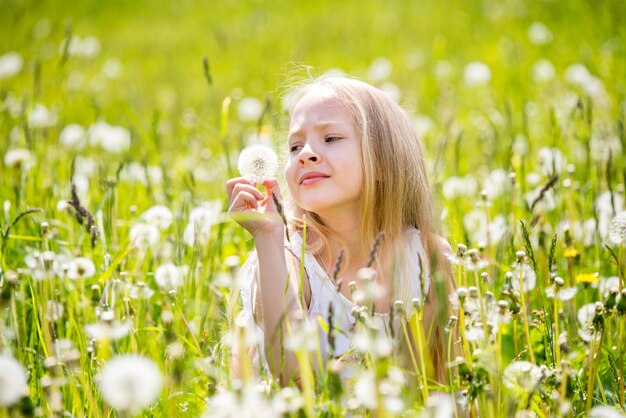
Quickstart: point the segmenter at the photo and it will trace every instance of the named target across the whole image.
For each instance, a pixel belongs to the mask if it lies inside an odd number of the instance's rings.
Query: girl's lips
[[[303,180],[302,179],[301,185],[309,185],[314,184],[327,178],[328,177],[324,176],[320,175],[321,176],[308,177]]]

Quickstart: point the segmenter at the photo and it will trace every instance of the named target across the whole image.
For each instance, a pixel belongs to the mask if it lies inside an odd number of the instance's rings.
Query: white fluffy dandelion
[[[104,401],[117,411],[133,414],[137,414],[150,405],[157,399],[162,387],[162,373],[156,364],[151,360],[145,357],[137,355],[123,355],[114,358],[105,364],[97,378],[101,394]]]
[[[503,375],[503,383],[511,391],[519,393],[527,393],[535,389],[537,385],[542,379],[542,373],[539,367],[527,361],[514,361],[505,368]]]
[[[179,267],[171,263],[167,263],[159,266],[155,272],[154,278],[156,282],[159,287],[165,290],[172,290],[177,288],[182,282],[184,277],[188,271],[188,267],[186,266]]]
[[[153,224],[142,223],[138,223],[132,227],[129,234],[132,245],[138,248],[144,249],[144,250],[157,244],[160,238],[160,234],[159,230],[157,226]]]
[[[263,105],[261,101],[253,97],[246,97],[240,101],[237,109],[238,113],[239,119],[244,122],[254,122],[258,121],[262,114],[263,110]]]
[[[173,220],[173,215],[170,209],[164,206],[160,205],[155,205],[150,208],[141,214],[140,219],[147,223],[153,224],[161,229],[165,229],[169,227]]]
[[[540,22],[535,22],[530,25],[528,31],[528,37],[530,41],[534,44],[539,45],[544,45],[551,42],[553,38],[552,33],[547,26]]]
[[[524,292],[528,292],[534,289],[536,284],[536,275],[534,271],[530,265],[526,264],[522,264],[521,266],[517,266],[512,272],[513,276],[512,281],[512,285],[515,290],[520,291],[520,274],[523,285]]]
[[[609,240],[618,245],[626,244],[626,210],[617,214],[613,219],[609,225],[608,234]]]
[[[18,74],[22,70],[23,64],[23,58],[18,52],[12,51],[0,56],[0,79],[9,78],[13,76]]]
[[[79,257],[72,260],[69,264],[67,272],[67,277],[73,280],[90,278],[94,276],[96,272],[95,266],[92,260],[84,257]]]
[[[8,407],[13,405],[19,401],[23,396],[28,396],[29,392],[27,380],[26,371],[22,365],[13,358],[7,355],[0,355],[0,407]]]
[[[210,241],[212,226],[216,224],[221,211],[221,203],[218,199],[213,201],[205,202],[202,205],[191,210],[188,224],[185,229],[183,239],[187,245],[192,246],[197,242],[204,246]]]
[[[13,167],[20,168],[24,170],[28,170],[34,164],[35,160],[33,155],[30,150],[21,148],[18,148],[7,151],[4,158],[4,162],[7,167]]]
[[[463,78],[465,84],[469,87],[482,86],[488,84],[492,76],[490,68],[484,63],[477,61],[468,64],[464,69]]]
[[[255,145],[246,148],[241,151],[238,161],[238,170],[243,177],[250,177],[261,178],[274,176],[278,167],[278,159],[276,154],[271,148],[261,145]]]
[[[55,125],[57,121],[57,115],[52,111],[42,104],[38,103],[32,108],[28,115],[28,124],[30,128],[46,128],[51,127]]]
[[[131,137],[130,133],[126,128],[119,126],[113,126],[103,121],[99,121],[92,125],[89,129],[87,133],[90,144],[99,146],[106,151],[110,153],[120,153],[128,150],[131,145]]]
[[[64,127],[59,136],[60,143],[67,148],[80,150],[84,147],[86,140],[86,131],[81,125],[77,124],[69,124]]]

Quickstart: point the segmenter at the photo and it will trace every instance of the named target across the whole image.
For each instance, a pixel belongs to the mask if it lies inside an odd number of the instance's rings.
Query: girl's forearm
[[[283,348],[290,324],[303,315],[303,308],[299,297],[296,277],[290,277],[284,246],[283,234],[266,237],[255,237],[256,246],[259,263],[259,273],[260,303],[262,311],[262,323],[264,331],[265,354],[271,373],[283,383],[286,383],[294,377],[298,369],[298,363],[294,353]]]

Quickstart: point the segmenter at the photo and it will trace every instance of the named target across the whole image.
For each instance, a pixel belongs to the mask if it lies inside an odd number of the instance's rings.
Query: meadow
[[[0,357],[0,417],[35,416],[83,417],[310,416],[539,417],[626,417],[624,375],[626,340],[626,158],[626,3],[619,1],[552,0],[350,1],[108,1],[0,0]],[[231,354],[251,344],[236,317],[241,309],[238,272],[254,244],[249,235],[227,216],[226,180],[237,175],[237,156],[247,145],[264,144],[284,154],[287,118],[280,99],[294,77],[328,72],[349,74],[381,88],[411,113],[425,144],[432,183],[441,216],[442,233],[452,245],[456,292],[440,297],[453,311],[451,318],[441,318],[450,339],[458,326],[464,356],[447,358],[448,378],[444,385],[429,379],[424,349],[411,370],[401,371],[390,342],[370,328],[367,309],[355,312],[361,324],[354,376],[342,382],[336,361],[314,376],[310,363],[315,327],[301,327],[289,338],[302,363],[302,382],[281,387],[268,376],[254,377],[245,363],[243,378],[232,377]],[[409,328],[421,316],[420,307],[394,306]]]

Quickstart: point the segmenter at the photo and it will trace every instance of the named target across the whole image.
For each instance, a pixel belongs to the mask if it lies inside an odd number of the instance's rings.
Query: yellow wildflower
[[[576,248],[572,246],[567,246],[564,252],[564,256],[567,258],[573,258],[577,257],[580,253]]]
[[[581,273],[576,276],[575,280],[577,283],[590,284],[594,284],[599,282],[599,278],[597,274],[595,273]]]

